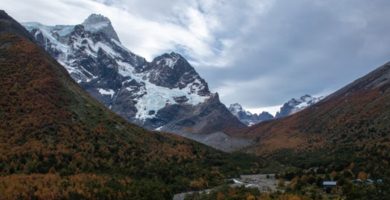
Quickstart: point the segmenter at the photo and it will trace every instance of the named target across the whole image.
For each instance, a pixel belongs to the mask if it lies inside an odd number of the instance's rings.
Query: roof
[[[336,186],[337,184],[337,182],[335,181],[323,181],[323,186]]]

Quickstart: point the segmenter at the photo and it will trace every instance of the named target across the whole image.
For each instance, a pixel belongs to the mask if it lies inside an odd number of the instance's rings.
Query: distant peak
[[[171,53],[165,53],[160,56],[156,57],[159,58],[171,58],[178,59],[183,58],[180,54],[172,51]]]
[[[186,59],[179,54],[174,52],[170,52],[172,53],[165,53],[155,58],[154,58],[153,62],[156,62],[158,64],[162,63],[167,66],[171,68],[174,68],[179,60],[187,62]]]
[[[313,99],[314,97],[310,95],[307,94],[302,96],[299,98],[303,101],[307,101]]]
[[[234,103],[230,105],[229,108],[230,111],[235,111],[236,112],[243,111],[243,110],[242,106],[238,103]]]
[[[180,54],[172,51],[169,55],[173,57],[182,57]]]
[[[91,24],[104,22],[109,23],[111,23],[111,21],[106,17],[100,14],[93,14],[89,15],[87,19],[84,20],[83,24]]]
[[[118,42],[120,41],[118,36],[113,27],[110,20],[106,17],[100,14],[91,14],[87,19],[86,18],[82,24],[85,28],[85,30],[93,32],[100,32],[106,35],[108,38],[117,40]]]
[[[242,108],[241,104],[238,103],[234,103],[229,106],[231,107]]]
[[[273,117],[273,115],[266,111],[261,111],[263,112],[259,113],[259,115],[269,115]]]
[[[307,102],[316,98],[310,95],[306,94],[298,98],[293,98],[288,102],[294,103]]]
[[[243,123],[249,126],[251,126],[260,122],[273,119],[275,117],[274,116],[264,111],[263,112],[258,114],[256,113],[252,114],[251,112],[246,110],[238,103],[234,103],[229,106],[229,111],[238,119]]]
[[[311,95],[306,94],[298,98],[293,98],[284,104],[283,105],[277,113],[275,118],[279,118],[287,116],[293,114],[306,108],[318,102],[323,98],[322,96],[318,97],[311,96]]]

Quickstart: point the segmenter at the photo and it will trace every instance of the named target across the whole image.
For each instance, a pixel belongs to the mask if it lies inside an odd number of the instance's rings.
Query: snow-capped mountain
[[[244,110],[242,106],[238,103],[235,103],[230,105],[229,110],[232,114],[238,118],[241,122],[249,126],[251,126],[260,122],[270,120],[274,118],[271,114],[267,112],[263,112],[259,114],[252,114],[251,112]]]
[[[92,14],[80,25],[64,25],[48,26],[37,23],[27,23],[23,24],[30,32],[42,47],[67,69],[72,78],[93,96],[112,110],[131,122],[138,124],[147,128],[152,129],[175,132],[180,134],[189,133],[210,133],[220,131],[226,132],[245,126],[233,116],[219,100],[218,95],[210,92],[207,84],[187,61],[184,57],[174,52],[156,57],[152,62],[147,62],[144,58],[133,53],[122,45],[109,19],[101,15]]]
[[[276,113],[275,118],[280,118],[285,117],[300,111],[318,102],[323,98],[321,97],[315,97],[305,94],[307,95],[302,96],[299,98],[293,98],[284,104],[283,105],[280,109],[280,111]]]

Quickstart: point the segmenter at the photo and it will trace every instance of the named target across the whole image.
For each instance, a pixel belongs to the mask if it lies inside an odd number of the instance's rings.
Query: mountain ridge
[[[320,101],[324,97],[314,97],[310,95],[306,94],[298,98],[293,98],[283,104],[279,111],[275,114],[275,118],[280,118],[288,116],[305,109],[308,107],[313,105]]]
[[[253,114],[251,112],[244,110],[244,108],[238,103],[234,103],[229,106],[229,111],[240,120],[240,121],[249,126],[265,121],[274,119],[274,116],[267,112],[263,111],[262,113],[256,114],[257,113]]]
[[[131,122],[135,123],[151,130],[158,130],[171,132],[182,135],[190,135],[194,133],[209,134],[221,131],[228,135],[237,130],[246,126],[235,118],[219,100],[218,95],[211,93],[206,82],[181,55],[173,52],[163,54],[155,58],[150,62],[126,49],[120,42],[100,31],[90,32],[82,25],[69,26],[65,25],[46,26],[35,23],[24,23],[25,27],[29,30],[42,47],[61,63],[78,83],[93,96],[112,110]],[[105,20],[109,20],[102,16],[96,15],[91,15]],[[209,106],[213,105],[213,112],[208,111]],[[171,115],[180,113],[180,117]],[[184,109],[188,112],[178,112]],[[190,113],[197,113],[196,116]]]
[[[321,101],[325,97],[314,97],[310,95],[306,94],[298,98],[293,98],[283,104],[274,116],[264,110],[262,113],[257,114],[253,114],[245,109],[238,103],[231,104],[228,109],[235,116],[243,123],[250,126],[266,121],[273,120],[280,118],[286,117],[293,114],[303,110]]]

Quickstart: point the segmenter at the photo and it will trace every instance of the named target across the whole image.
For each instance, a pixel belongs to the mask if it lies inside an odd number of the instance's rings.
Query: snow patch
[[[168,67],[173,68],[175,66],[178,59],[168,58],[166,58],[164,59],[166,64]]]
[[[161,131],[164,126],[161,126],[155,129],[157,131]]]
[[[160,65],[163,61],[164,65],[165,65],[172,69],[173,69],[173,68],[176,64],[179,59],[180,58],[174,57],[170,58],[165,58],[161,60],[157,61],[157,65]]]
[[[118,61],[119,68],[119,72],[122,76],[126,77],[130,77],[139,83],[144,83],[140,90],[137,94],[138,97],[136,106],[137,110],[136,119],[144,120],[155,117],[157,111],[163,108],[168,105],[176,104],[175,97],[179,97],[186,96],[188,100],[185,104],[193,105],[197,105],[203,102],[209,98],[209,96],[201,96],[197,94],[199,88],[194,85],[196,85],[196,81],[192,84],[188,84],[187,87],[181,89],[177,88],[172,88],[172,89],[155,85],[143,79],[146,74],[137,74],[133,66],[127,63]],[[129,87],[125,89],[129,91],[133,91],[133,88]]]
[[[106,89],[98,88],[98,92],[102,95],[110,95],[111,97],[112,98],[115,93],[115,91],[111,89],[107,89],[106,91]]]

